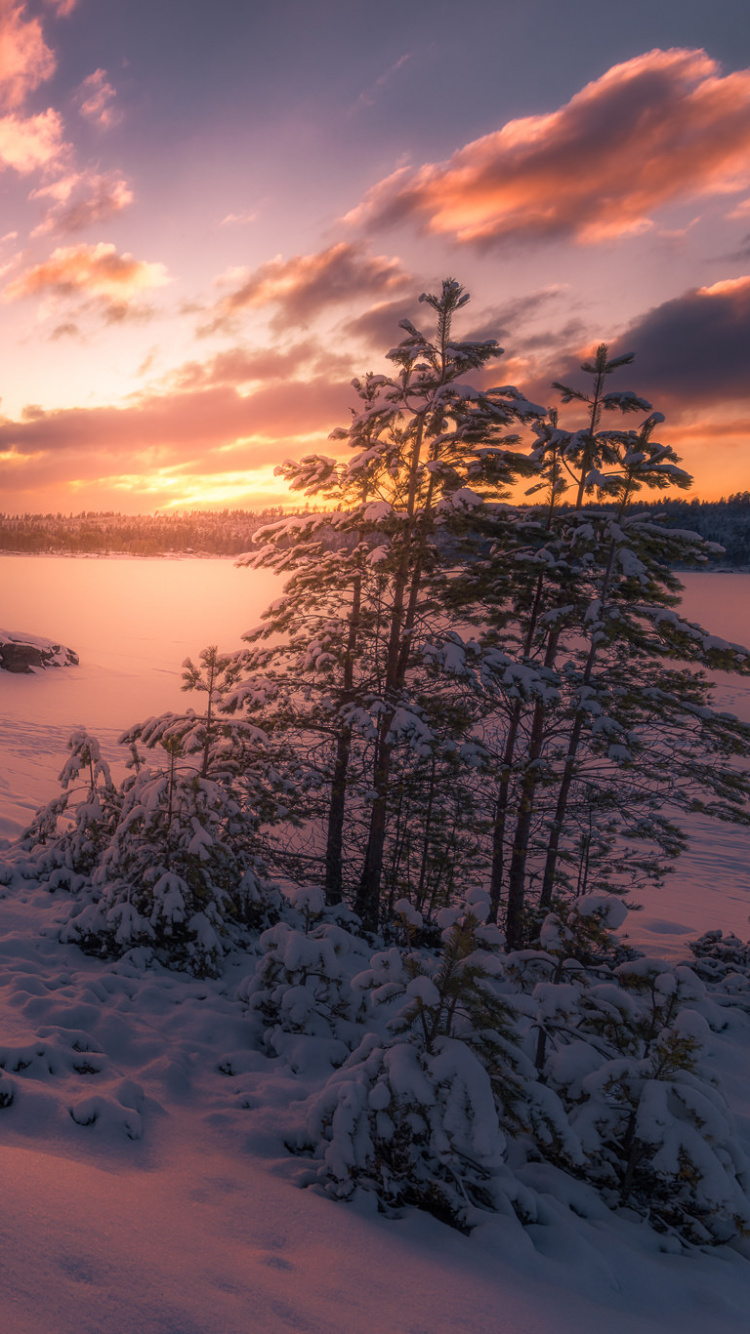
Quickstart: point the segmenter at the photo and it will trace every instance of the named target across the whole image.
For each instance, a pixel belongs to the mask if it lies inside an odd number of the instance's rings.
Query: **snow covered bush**
[[[548,1041],[561,1034],[563,1042],[568,1040],[578,1021],[582,991],[590,986],[592,969],[603,969],[608,974],[622,948],[612,933],[625,919],[628,910],[622,900],[611,895],[589,894],[570,902],[558,901],[555,911],[546,915],[538,932],[538,947],[513,952],[507,957],[506,974],[511,983],[521,993],[516,1002],[531,1021],[530,1038],[536,1031],[535,1066],[540,1073],[544,1071]]]
[[[685,1240],[699,1244],[723,1242],[750,1229],[750,1177],[727,1102],[716,1087],[702,1057],[711,1040],[710,1028],[700,1011],[706,1005],[706,989],[692,970],[656,959],[639,958],[617,966],[610,981],[589,978],[588,986],[570,997],[567,1032],[558,1031],[558,1040],[545,1065],[545,1076],[567,1104],[571,1123],[585,1154],[584,1176],[600,1188],[607,1203],[636,1209],[660,1230],[672,1230]]]
[[[750,943],[743,942],[733,934],[725,936],[720,929],[707,932],[689,945],[694,958],[693,968],[701,979],[726,995],[731,995],[737,1003],[744,1002],[746,1006],[750,1001]]]
[[[262,930],[278,918],[280,894],[266,883],[258,843],[258,827],[285,814],[285,786],[274,766],[264,733],[247,720],[220,716],[221,693],[231,685],[236,674],[235,655],[221,655],[212,647],[200,653],[200,665],[184,662],[183,689],[206,693],[205,712],[167,713],[133,726],[119,740],[129,747],[128,775],[117,785],[96,739],[80,729],[69,740],[70,757],[60,776],[63,792],[37,815],[8,860],[10,879],[20,873],[50,890],[67,889],[73,898],[60,936],[92,953],[117,955],[146,945],[160,961],[202,975],[216,974],[228,938],[249,929]],[[139,743],[153,754],[147,763]]]
[[[324,1161],[317,1178],[329,1194],[340,1199],[351,1199],[357,1190],[374,1191],[382,1208],[391,1209],[412,1204],[466,1230],[476,1219],[476,1208],[496,1208],[495,1178],[502,1172],[505,1138],[499,1126],[491,1085],[484,1067],[464,1041],[443,1037],[437,1040],[432,1051],[405,1036],[387,1042],[370,1032],[342,1068],[335,1072],[310,1107],[307,1133]]]
[[[322,1067],[325,1073],[342,1063],[363,1035],[364,1004],[360,993],[353,990],[351,982],[369,956],[367,942],[346,927],[356,927],[359,921],[341,905],[326,907],[324,890],[316,886],[287,890],[288,907],[283,918],[261,935],[259,943],[261,955],[256,968],[239,988],[239,996],[264,1021],[264,1044],[274,1054],[286,1056],[294,1070]]]
[[[495,927],[482,925],[489,904],[484,894],[472,893],[463,905],[441,912],[442,946],[438,952],[393,948],[376,954],[354,985],[370,993],[374,1028],[310,1103],[306,1135],[321,1163],[316,1179],[334,1198],[351,1198],[357,1190],[372,1191],[385,1210],[414,1204],[464,1230],[476,1224],[481,1209],[506,1209],[522,1190],[504,1165],[505,1137],[500,1118],[515,1128],[532,1123],[551,1127],[562,1110],[556,1097],[534,1083],[533,1067],[515,1049],[514,1013],[499,984],[501,935]],[[395,906],[415,928],[414,911],[406,901]]]
[[[97,864],[117,822],[121,805],[119,792],[111,776],[110,767],[102,757],[99,739],[80,728],[71,735],[67,748],[71,753],[60,774],[61,794],[39,810],[19,841],[19,850],[26,857],[16,859],[17,866],[42,881],[52,893],[60,886],[75,891],[81,887]]]
[[[220,655],[213,646],[202,653],[200,668],[186,660],[183,688],[206,691],[206,712],[167,713],[130,728],[119,740],[130,747],[129,774],[115,785],[96,739],[79,730],[68,743],[72,754],[60,776],[64,792],[37,815],[13,856],[14,868],[52,891],[64,887],[74,896],[60,936],[93,953],[119,955],[135,947],[149,946],[160,961],[202,975],[216,974],[228,935],[250,928],[261,929],[275,921],[280,903],[278,893],[265,884],[257,831],[262,819],[273,820],[282,808],[274,767],[266,755],[264,734],[247,721],[216,717],[221,689],[233,679],[234,658]],[[147,763],[138,748],[139,742],[161,759]]]
[[[167,768],[140,765],[123,783],[117,823],[87,883],[88,893],[79,893],[61,938],[79,943],[86,951],[117,954],[142,945],[151,946],[162,960],[200,975],[215,974],[223,951],[222,939],[230,925],[259,927],[268,921],[267,913],[274,905],[255,867],[249,835],[253,829],[229,783],[191,771],[177,771],[173,749]]]
[[[697,975],[689,968],[639,956],[623,962],[611,931],[623,922],[626,908],[620,899],[592,893],[548,915],[540,929],[539,948],[510,954],[506,974],[519,990],[514,1001],[528,1022],[527,1043],[543,1087],[560,1100],[567,1118],[569,1139],[557,1142],[533,1129],[529,1152],[595,1184],[610,1207],[627,1207],[645,1216],[658,1229],[671,1231],[691,1243],[723,1242],[750,1226],[747,1167],[726,1102],[713,1082],[703,1055],[711,1043],[709,1024],[723,1019]]]

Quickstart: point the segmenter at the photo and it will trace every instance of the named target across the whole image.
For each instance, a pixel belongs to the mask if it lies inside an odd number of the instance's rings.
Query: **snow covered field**
[[[238,956],[218,982],[88,958],[52,937],[61,906],[53,895],[31,890],[0,903],[0,1048],[14,1102],[0,1111],[2,1330],[12,1334],[236,1334],[290,1331],[419,1334],[458,1330],[473,1334],[678,1334],[741,1334],[750,1304],[750,1249],[678,1254],[633,1216],[615,1217],[583,1186],[569,1211],[538,1183],[540,1221],[525,1229],[514,1219],[492,1216],[468,1238],[416,1211],[391,1221],[293,1187],[301,1163],[284,1152],[284,1138],[314,1080],[256,1049],[257,1025],[235,998],[248,961]],[[124,725],[179,703],[179,662],[210,642],[232,649],[272,595],[272,578],[220,561],[90,560],[3,558],[1,620],[11,629],[58,637],[81,655],[81,668],[31,677],[1,677],[0,833],[13,834],[37,805],[52,795],[71,727],[84,723],[111,745]],[[626,925],[632,939],[662,956],[685,957],[689,936],[714,926],[749,936],[750,884],[747,834],[696,823],[693,848],[668,886]],[[750,575],[685,575],[687,612],[730,639],[750,641]],[[733,1008],[727,1028],[713,1033],[707,1059],[730,1098],[745,1152],[750,1154],[750,1015]],[[750,719],[748,685],[722,682],[722,703]]]

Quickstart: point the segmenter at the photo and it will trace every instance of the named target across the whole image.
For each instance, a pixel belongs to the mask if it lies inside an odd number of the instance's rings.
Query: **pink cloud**
[[[98,69],[83,81],[77,90],[74,99],[82,116],[102,129],[109,129],[120,120],[120,114],[112,104],[116,96],[115,90],[107,79],[107,72],[103,69]]]
[[[27,118],[11,115],[0,117],[0,168],[10,167],[20,174],[25,175],[58,162],[65,155],[66,147],[63,141],[63,125],[60,115],[51,108],[43,113]]]
[[[38,235],[49,233],[68,234],[102,222],[120,212],[133,201],[132,188],[118,170],[102,173],[86,170],[81,172],[73,172],[31,192],[29,198],[49,201],[47,216],[33,234]]]
[[[12,110],[21,106],[27,95],[53,74],[56,64],[54,54],[45,44],[40,21],[36,18],[28,20],[25,15],[25,5],[22,0],[0,0],[0,107],[6,110]]]
[[[56,111],[50,109],[27,118],[20,111],[28,95],[53,74],[56,61],[53,53],[44,42],[39,18],[27,19],[23,0],[0,0],[0,109],[4,114],[0,115],[0,168],[9,167],[23,175],[56,162],[65,152],[62,119]]]
[[[77,246],[57,248],[47,260],[26,269],[6,287],[3,293],[3,300],[8,302],[39,295],[73,296],[81,294],[112,299],[125,300],[146,290],[161,286],[169,281],[166,270],[162,264],[136,260],[130,253],[118,254],[114,245],[105,242],[94,245],[82,244]]]
[[[721,76],[716,63],[703,50],[654,50],[610,69],[555,112],[516,120],[460,149],[447,162],[400,169],[374,187],[346,219],[375,229],[407,222],[431,233],[450,235],[460,242],[482,246],[504,240],[526,241],[568,236],[589,243],[642,231],[651,225],[651,213],[676,199],[741,190],[750,179],[750,69]]]
[[[361,244],[340,242],[323,251],[308,255],[297,255],[286,261],[278,257],[262,265],[249,275],[244,275],[238,286],[218,302],[213,321],[201,332],[211,332],[228,325],[244,310],[274,306],[278,309],[274,324],[280,328],[304,324],[325,308],[370,294],[388,294],[402,289],[409,280],[397,257],[371,256]]]

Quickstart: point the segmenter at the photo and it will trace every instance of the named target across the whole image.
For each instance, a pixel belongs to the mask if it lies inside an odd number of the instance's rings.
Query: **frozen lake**
[[[61,640],[80,655],[80,666],[26,677],[0,673],[0,835],[14,837],[40,803],[54,795],[70,731],[81,724],[96,732],[114,753],[116,738],[125,727],[152,714],[184,707],[193,701],[180,692],[182,661],[213,642],[226,651],[240,647],[241,635],[257,623],[265,606],[277,596],[278,582],[269,572],[235,568],[233,559],[75,558],[48,556],[3,556],[0,560],[0,627]],[[750,833],[710,821],[691,821],[692,848],[663,889],[644,900],[644,913],[630,919],[630,935],[666,953],[685,946],[680,937],[715,925],[747,937],[750,908]],[[719,635],[738,643],[750,643],[750,574],[684,573],[686,614]],[[750,680],[720,678],[716,702],[750,722]]]
[[[181,692],[181,662],[213,643],[228,651],[241,646],[241,635],[259,622],[262,611],[275,595],[279,584],[270,572],[236,568],[232,559],[76,558],[49,556],[9,556],[0,558],[0,627],[59,640],[79,653],[80,666],[27,676],[0,673],[0,835],[15,835],[38,805],[53,796],[71,729],[82,725],[95,732],[114,754],[117,736],[130,724],[170,709],[180,710],[195,702]]]

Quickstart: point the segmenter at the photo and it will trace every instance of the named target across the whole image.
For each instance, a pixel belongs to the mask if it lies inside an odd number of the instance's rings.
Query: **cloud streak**
[[[721,76],[716,63],[703,50],[655,50],[611,68],[555,112],[510,121],[498,130],[467,144],[446,162],[400,169],[374,187],[345,220],[373,230],[409,223],[428,233],[447,235],[462,243],[484,247],[501,242],[523,242],[567,238],[589,244],[636,233],[651,227],[651,215],[660,208],[682,198],[742,190],[750,178],[750,69]]]
[[[184,364],[169,378],[176,389],[206,388],[221,385],[243,386],[255,382],[289,379],[303,366],[320,357],[321,350],[316,343],[302,342],[285,351],[273,348],[263,349],[251,349],[236,347],[224,350],[206,362],[192,361]]]
[[[54,11],[56,17],[67,17],[72,13],[76,6],[78,0],[45,0],[45,4]]]
[[[278,257],[262,265],[251,273],[217,303],[213,318],[200,332],[207,333],[231,326],[239,315],[248,310],[275,307],[274,327],[281,329],[306,324],[324,309],[369,295],[385,295],[401,290],[409,280],[397,257],[371,256],[361,244],[340,242],[322,251],[309,255],[297,255],[286,261]]]

